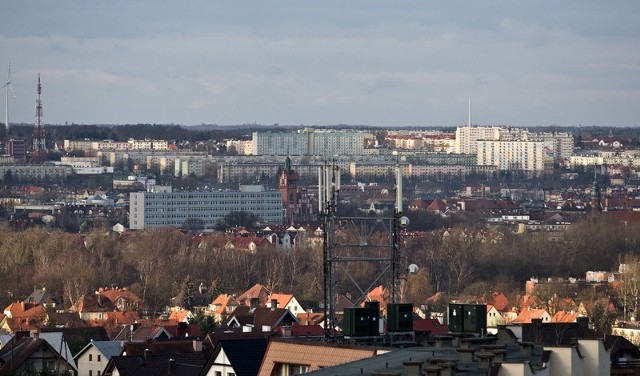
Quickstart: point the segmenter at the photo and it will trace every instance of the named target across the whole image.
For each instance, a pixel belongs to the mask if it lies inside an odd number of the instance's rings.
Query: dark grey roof
[[[73,357],[76,359],[92,346],[94,346],[104,357],[107,360],[114,356],[120,355],[122,351],[122,343],[119,341],[92,341]]]
[[[212,356],[212,359],[215,359],[221,349],[226,355],[237,376],[252,376],[257,375],[264,355],[267,347],[268,341],[264,339],[249,339],[223,340],[219,341],[217,347]]]
[[[120,376],[159,376],[170,375],[193,376],[199,375],[205,362],[201,353],[183,353],[179,354],[149,354],[146,360],[144,356],[115,356],[111,358],[105,371],[112,371],[116,368]]]
[[[23,301],[26,303],[47,304],[52,303],[56,303],[52,296],[49,292],[44,289],[36,289]]]

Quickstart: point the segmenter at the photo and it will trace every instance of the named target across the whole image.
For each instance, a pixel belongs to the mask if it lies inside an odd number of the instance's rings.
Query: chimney
[[[402,363],[405,367],[407,376],[422,376],[422,362],[413,361],[410,361]]]
[[[588,328],[589,326],[589,317],[577,317],[576,320],[577,325],[583,328]]]
[[[147,348],[147,349],[144,350],[144,360],[146,361],[150,361],[151,359],[151,350]]]
[[[170,358],[168,362],[168,374],[170,375],[174,374],[177,365],[175,360],[176,359]]]
[[[259,298],[251,298],[250,301],[250,306],[251,310],[252,310],[256,309],[259,305]]]
[[[277,308],[278,304],[278,301],[276,299],[272,299],[271,302],[271,311],[273,311]]]
[[[30,337],[36,339],[40,338],[39,337],[39,333],[38,330],[31,330],[30,333]]]
[[[202,343],[202,341],[197,340],[193,340],[192,345],[193,343],[193,348],[194,352],[202,352],[203,348]]]

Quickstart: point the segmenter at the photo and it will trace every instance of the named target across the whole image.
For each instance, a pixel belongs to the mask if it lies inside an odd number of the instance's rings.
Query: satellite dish
[[[405,228],[409,225],[410,221],[408,217],[404,216],[403,216],[399,218],[400,224],[400,226],[404,228]]]
[[[419,270],[419,266],[415,264],[410,264],[407,269],[410,274],[416,274]]]

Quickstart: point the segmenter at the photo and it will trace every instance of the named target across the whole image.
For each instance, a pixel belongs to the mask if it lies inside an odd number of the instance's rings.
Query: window
[[[56,362],[54,361],[48,360],[44,360],[43,363],[43,370],[55,370],[56,366]]]
[[[101,356],[99,353],[97,356],[97,361],[100,362],[101,362]]]
[[[93,370],[89,370],[89,376],[93,376],[92,371]]]
[[[89,354],[89,361],[92,361],[93,359],[92,354]]]

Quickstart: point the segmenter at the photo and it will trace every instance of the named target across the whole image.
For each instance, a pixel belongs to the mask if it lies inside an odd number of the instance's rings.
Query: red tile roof
[[[447,325],[442,324],[436,319],[413,319],[413,327],[414,331],[419,332],[428,332],[432,335],[446,335],[449,331]]]

